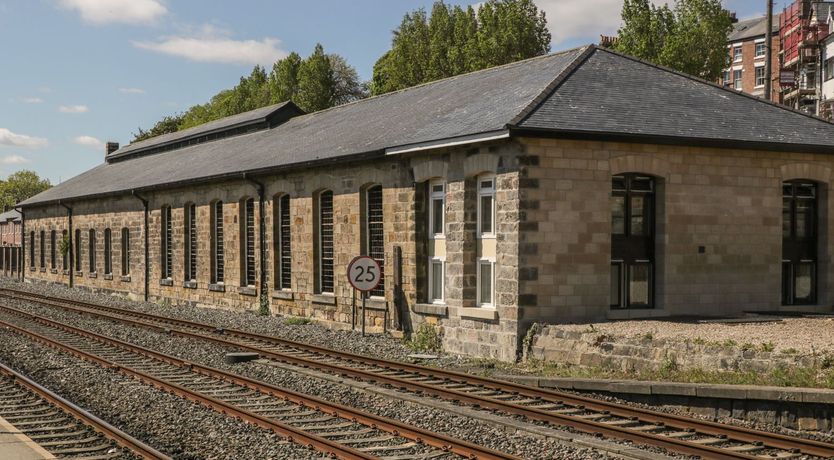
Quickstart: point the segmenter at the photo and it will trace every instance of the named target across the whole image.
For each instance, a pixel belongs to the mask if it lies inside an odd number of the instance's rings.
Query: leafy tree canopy
[[[269,72],[258,64],[248,76],[243,76],[234,88],[220,91],[204,104],[193,106],[183,113],[164,117],[150,129],[145,130],[140,127],[134,135],[134,142],[192,127],[211,121],[269,105],[291,100],[306,112],[316,111],[367,97],[368,93],[367,85],[361,81],[355,69],[342,57],[336,54],[325,54],[322,45],[316,45],[314,52],[305,59],[295,52],[276,62]]]
[[[50,188],[52,183],[47,179],[41,179],[36,172],[29,170],[22,170],[12,174],[4,181],[0,181],[0,200],[5,209],[10,209],[18,203]]]
[[[726,66],[728,57],[726,47],[727,35],[732,31],[732,23],[730,13],[722,7],[720,0],[677,0],[673,9],[666,5],[656,7],[648,0],[625,0],[622,11],[623,26],[619,29],[618,40],[614,46],[615,50],[661,65],[708,80],[717,80]]]
[[[437,1],[428,15],[424,9],[419,9],[405,15],[400,25],[393,33],[391,49],[378,59],[374,66],[371,93],[377,95],[456,75],[512,62],[548,53],[550,49],[551,34],[548,30],[544,12],[538,10],[532,0],[488,0],[478,7],[477,14],[473,7],[450,6],[441,1]]]

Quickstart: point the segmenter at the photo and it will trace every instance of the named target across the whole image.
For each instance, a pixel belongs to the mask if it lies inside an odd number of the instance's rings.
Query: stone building
[[[756,98],[597,47],[589,46],[455,77],[305,115],[288,102],[123,147],[106,155],[104,163],[22,203],[25,212],[26,278],[167,301],[241,309],[269,308],[274,313],[307,316],[330,326],[348,328],[358,320],[360,299],[347,283],[346,266],[355,255],[367,254],[381,262],[385,279],[368,301],[368,324],[408,330],[425,321],[440,325],[447,350],[512,361],[532,323],[679,315],[724,315],[750,310],[831,309],[834,277],[830,245],[834,200],[827,199],[834,166],[834,124]],[[65,255],[55,249],[64,236],[69,244]]]

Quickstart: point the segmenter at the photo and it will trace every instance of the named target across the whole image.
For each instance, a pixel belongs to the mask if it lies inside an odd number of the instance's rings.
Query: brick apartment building
[[[764,97],[766,60],[766,33],[767,23],[765,16],[738,21],[728,38],[729,65],[724,71],[721,82],[725,86],[759,97]],[[780,47],[779,24],[779,16],[775,15],[770,35],[772,49],[771,100],[775,102],[781,102],[781,94],[779,84],[779,51]]]

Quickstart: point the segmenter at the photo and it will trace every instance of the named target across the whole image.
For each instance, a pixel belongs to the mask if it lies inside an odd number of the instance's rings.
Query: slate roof
[[[747,40],[764,36],[766,29],[766,16],[741,20],[734,24],[731,32],[728,37],[728,42],[734,42]],[[772,33],[778,33],[779,29],[779,14],[774,14],[772,29]]]
[[[24,206],[185,184],[200,181],[241,176],[243,172],[260,173],[329,163],[335,160],[380,157],[393,149],[430,142],[498,133],[525,135],[540,134],[571,137],[578,134],[600,139],[635,136],[646,142],[677,142],[687,144],[718,142],[720,147],[834,152],[834,124],[725,88],[594,46],[588,46],[459,76],[293,118],[270,129],[100,165],[23,202]]]
[[[10,221],[16,221],[20,219],[21,215],[19,211],[13,209],[5,212],[0,213],[0,224],[6,223]]]

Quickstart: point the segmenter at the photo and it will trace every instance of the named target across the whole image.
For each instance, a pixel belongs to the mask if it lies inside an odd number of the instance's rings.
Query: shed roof
[[[18,221],[21,217],[21,213],[15,209],[11,209],[0,214],[0,224],[4,224],[10,221]]]
[[[25,206],[185,184],[195,182],[296,168],[338,160],[379,156],[411,146],[499,134],[593,135],[596,139],[636,136],[647,142],[716,143],[724,147],[834,152],[834,124],[719,86],[591,45],[459,76],[293,118],[270,129],[100,165],[21,203]]]

